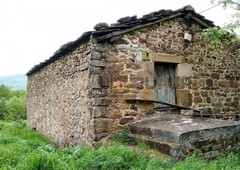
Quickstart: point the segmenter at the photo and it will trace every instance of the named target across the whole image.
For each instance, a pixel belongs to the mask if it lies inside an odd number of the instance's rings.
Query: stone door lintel
[[[173,55],[171,54],[161,53],[159,54],[154,54],[152,57],[152,61],[156,62],[167,63],[173,63],[177,64],[182,63],[182,57],[180,56]]]

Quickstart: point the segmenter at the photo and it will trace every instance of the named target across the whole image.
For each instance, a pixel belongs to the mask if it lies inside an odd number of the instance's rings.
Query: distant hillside
[[[21,74],[21,75],[5,76],[0,77],[0,84],[2,84],[14,90],[26,90],[27,78],[26,76]]]

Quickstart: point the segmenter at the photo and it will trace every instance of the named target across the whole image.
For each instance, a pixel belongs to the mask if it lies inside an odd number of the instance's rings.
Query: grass
[[[25,125],[25,121],[16,121],[11,123],[4,122],[0,122],[0,169],[35,170],[50,170],[54,169],[65,170],[78,169],[89,170],[87,169],[96,170],[102,169],[105,170],[131,169],[144,170],[146,169],[151,170],[171,169],[176,170],[199,170],[209,170],[230,169],[228,170],[236,169],[240,169],[240,151],[234,154],[230,154],[227,156],[223,156],[216,160],[208,162],[200,159],[194,156],[188,158],[183,161],[177,162],[171,161],[160,156],[160,154],[149,154],[152,153],[144,144],[138,145],[137,149],[131,149],[127,146],[118,142],[112,142],[114,143],[104,145],[98,149],[94,150],[88,147],[62,148],[58,148],[48,140],[41,135],[26,128]]]

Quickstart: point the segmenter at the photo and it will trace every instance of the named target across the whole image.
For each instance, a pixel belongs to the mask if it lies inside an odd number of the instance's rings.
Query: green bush
[[[6,107],[6,111],[4,115],[4,119],[10,121],[12,121],[22,119],[26,119],[26,104],[24,99],[19,98],[15,96],[13,97],[8,101],[7,100]]]
[[[120,143],[134,145],[138,144],[137,143],[137,141],[131,136],[131,132],[129,126],[124,126],[123,130],[120,132],[116,132],[114,136],[114,140]]]
[[[14,91],[10,90],[9,88],[3,85],[0,85],[0,119],[8,121],[12,121],[20,119],[26,119],[26,91],[22,90],[18,90]]]

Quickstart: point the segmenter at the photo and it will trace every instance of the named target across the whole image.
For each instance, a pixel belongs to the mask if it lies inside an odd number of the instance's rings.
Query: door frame
[[[156,67],[160,65],[162,65],[165,70],[165,66],[169,66],[169,71],[168,69],[170,77],[172,75],[174,76],[168,80],[169,82],[167,83],[171,83],[170,86],[171,87],[173,87],[174,93],[173,91],[174,95],[174,101],[170,101],[170,98],[168,98],[169,100],[163,102],[171,103],[172,104],[176,104],[177,100],[176,91],[176,84],[175,80],[176,74],[177,63],[161,62],[154,62],[154,82],[155,96],[156,100],[160,100],[161,102],[161,98],[159,96],[159,90],[157,80],[157,71]],[[168,87],[167,92],[170,93],[171,93],[171,88],[169,88]],[[170,70],[173,69],[172,71]],[[170,89],[170,91],[168,90]],[[166,94],[168,95],[170,94]]]

